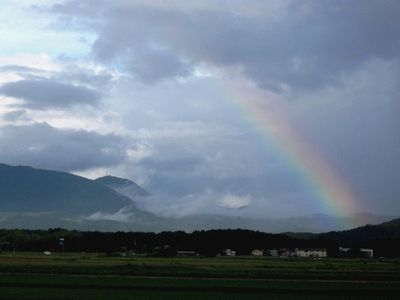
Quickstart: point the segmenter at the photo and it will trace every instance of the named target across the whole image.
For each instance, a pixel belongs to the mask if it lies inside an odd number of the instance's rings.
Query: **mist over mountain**
[[[130,180],[113,176],[105,176],[95,179],[94,181],[101,184],[106,186],[131,199],[134,200],[138,197],[145,197],[150,195],[147,191],[134,182]]]
[[[210,214],[198,214],[181,217],[164,217],[139,209],[136,205],[136,201],[141,201],[151,194],[129,179],[107,176],[93,180],[63,172],[37,169],[21,166],[16,167],[0,164],[0,228],[21,228],[44,229],[52,227],[61,227],[69,229],[113,231],[121,230],[126,231],[152,231],[175,230],[191,231],[201,229],[222,229],[237,228],[257,230],[276,233],[283,232],[312,232],[316,233],[329,231],[349,229],[344,225],[349,223],[350,218],[342,218],[322,214],[307,216],[277,219],[264,218],[258,219]],[[380,216],[367,213],[362,213],[350,219],[358,221],[353,226],[361,226],[367,224],[376,224],[393,219],[393,216]]]

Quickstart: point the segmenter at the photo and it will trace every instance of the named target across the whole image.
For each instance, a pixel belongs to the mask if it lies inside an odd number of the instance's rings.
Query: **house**
[[[280,249],[279,250],[279,256],[286,257],[288,257],[292,255],[292,251],[291,253],[290,249],[284,248]]]
[[[365,248],[360,248],[360,252],[362,253],[364,257],[371,258],[373,258],[373,249]]]
[[[227,256],[236,256],[236,251],[231,249],[225,249],[222,251],[222,255]]]
[[[349,248],[339,247],[339,256],[348,257],[360,257],[373,258],[374,253],[373,249],[365,248]]]
[[[296,248],[295,251],[295,256],[300,257],[311,257],[315,258],[319,257],[327,257],[327,250],[323,248],[319,249],[305,248]]]
[[[268,256],[277,257],[279,256],[278,250],[276,249],[267,249],[266,251],[266,255]]]
[[[199,254],[194,251],[177,251],[177,254],[175,255],[180,256],[199,256],[197,255]]]
[[[0,254],[2,250],[11,250],[11,244],[8,242],[6,242],[0,241]]]
[[[176,256],[177,253],[175,249],[169,245],[165,245],[161,247],[159,246],[154,247],[152,253],[149,255],[152,256],[170,257]]]
[[[254,249],[251,253],[251,255],[256,256],[262,256],[264,255],[264,251],[259,249]]]
[[[338,250],[339,250],[339,254],[343,255],[349,253],[351,250],[351,248],[339,247]]]

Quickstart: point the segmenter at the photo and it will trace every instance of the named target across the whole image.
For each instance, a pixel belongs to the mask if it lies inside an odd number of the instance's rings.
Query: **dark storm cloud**
[[[126,143],[122,137],[111,134],[103,135],[93,132],[82,130],[77,130],[57,129],[45,123],[36,123],[31,125],[19,126],[10,125],[0,128],[0,156],[3,163],[15,165],[26,165],[43,168],[66,171],[83,170],[90,168],[112,166],[123,162],[126,158],[126,153],[125,151]]]
[[[341,74],[352,70],[370,58],[377,57],[388,59],[400,56],[400,42],[397,29],[400,25],[398,14],[400,10],[400,2],[388,0],[382,1],[291,1],[281,12],[282,16],[274,20],[268,14],[268,8],[261,6],[265,13],[261,10],[257,16],[249,16],[240,12],[206,9],[186,11],[169,9],[167,5],[138,5],[121,1],[108,2],[104,1],[68,1],[64,4],[54,6],[53,10],[59,13],[76,17],[99,34],[93,46],[93,54],[103,61],[124,62],[125,67],[137,76],[147,82],[157,81],[161,79],[189,74],[192,66],[203,62],[221,66],[241,66],[246,73],[263,87],[278,90],[286,86],[296,90],[308,90],[339,82]]]
[[[79,104],[94,105],[100,98],[100,94],[95,90],[82,86],[78,86],[49,79],[42,78],[40,79],[27,79],[3,84],[0,88],[0,94],[6,96],[24,100],[25,104],[23,106],[36,109],[51,108],[60,108],[67,107]]]

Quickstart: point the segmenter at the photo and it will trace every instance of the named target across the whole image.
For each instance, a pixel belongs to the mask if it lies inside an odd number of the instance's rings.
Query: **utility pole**
[[[65,242],[64,238],[60,238],[59,241],[59,245],[61,249],[62,253],[64,253],[64,242]]]

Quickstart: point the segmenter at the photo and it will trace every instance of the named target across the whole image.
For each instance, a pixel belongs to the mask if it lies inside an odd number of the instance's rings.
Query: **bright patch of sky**
[[[54,57],[64,56],[71,57],[81,57],[87,55],[90,51],[92,42],[95,38],[95,34],[88,32],[71,30],[71,28],[56,28],[57,16],[51,15],[46,11],[45,7],[58,2],[50,0],[40,1],[19,1],[7,0],[1,2],[0,17],[0,39],[1,43],[0,52],[0,56],[10,56],[19,53],[41,54],[46,53]]]

